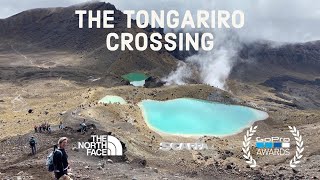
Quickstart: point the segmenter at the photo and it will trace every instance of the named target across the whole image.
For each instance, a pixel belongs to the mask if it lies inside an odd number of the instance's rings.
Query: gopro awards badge
[[[290,138],[288,137],[279,137],[275,136],[267,137],[256,137],[255,140],[255,144],[253,153],[251,153],[249,148],[250,146],[250,142],[255,133],[257,129],[257,125],[253,127],[251,126],[244,136],[244,138],[242,150],[244,153],[243,157],[244,156],[246,160],[246,163],[250,165],[250,167],[256,167],[257,165],[256,161],[253,157],[252,154],[256,155],[257,156],[289,156],[290,154],[290,148],[295,148],[296,150],[294,155],[289,164],[291,168],[296,167],[297,164],[300,163],[300,159],[302,158],[302,153],[304,150],[303,144],[302,137],[299,132],[295,127],[288,126],[290,131],[293,136],[294,137],[296,146],[293,146]]]
[[[255,146],[257,151],[256,152],[257,155],[263,156],[270,155],[279,156],[283,156],[290,155],[290,138],[274,137],[266,138],[256,137],[256,141]]]

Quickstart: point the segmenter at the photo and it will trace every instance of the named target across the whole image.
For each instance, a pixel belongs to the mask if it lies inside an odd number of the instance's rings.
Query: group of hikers
[[[68,175],[68,169],[70,169],[68,163],[68,156],[65,150],[68,140],[66,137],[63,137],[58,140],[58,144],[53,146],[53,150],[47,158],[47,162],[46,164],[48,168],[48,171],[53,172],[54,172],[55,178],[58,179],[66,180],[71,179]],[[35,133],[42,132],[46,132],[51,133],[51,128],[50,124],[46,123],[44,123],[38,126],[36,125],[35,124],[34,129]],[[32,155],[35,155],[37,152],[37,141],[35,137],[31,136],[30,140],[29,138],[29,143],[31,150]],[[81,124],[80,122],[80,132],[83,133],[87,132],[87,127],[85,118]],[[60,130],[65,128],[63,123],[60,120],[59,128]]]
[[[39,126],[35,125],[34,128],[35,133],[37,133],[46,132],[51,133],[52,129],[51,130],[51,126],[50,124],[46,122],[47,123],[43,123],[40,125]],[[62,121],[60,121],[59,128],[60,130],[64,129],[64,123],[63,125]]]
[[[55,178],[64,180],[71,179],[68,175],[68,171],[69,167],[68,162],[68,156],[65,150],[68,140],[66,137],[63,137],[58,140],[58,144],[53,146],[53,150],[47,158],[47,162],[46,164],[48,168],[48,171],[53,172],[54,172]],[[38,126],[36,125],[35,124],[34,129],[35,133],[42,132],[46,132],[51,133],[51,127],[49,123],[44,123]],[[35,137],[31,136],[30,140],[29,138],[29,143],[31,150],[32,155],[35,155],[37,152],[37,141]],[[80,132],[83,133],[87,132],[87,128],[86,121],[84,118],[83,121],[80,125]],[[65,128],[63,123],[60,120],[59,128],[60,130]]]
[[[47,123],[43,123],[40,125],[39,126],[35,125],[34,128],[35,133],[37,133],[40,132],[38,133],[45,132],[51,133],[51,125],[50,124],[46,122]]]

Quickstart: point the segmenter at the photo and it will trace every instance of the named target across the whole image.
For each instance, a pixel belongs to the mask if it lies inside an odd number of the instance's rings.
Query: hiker
[[[49,132],[48,131],[48,123],[46,122],[45,121],[44,126],[45,131]]]
[[[48,132],[50,135],[51,131],[51,127],[50,123],[47,127]]]
[[[85,133],[87,131],[87,127],[85,123],[86,120],[84,118],[83,123],[80,124],[81,129],[81,133]]]
[[[46,129],[49,134],[51,129],[51,128],[49,123],[46,123]]]
[[[36,133],[38,132],[38,128],[36,124],[34,127],[35,134]]]
[[[59,129],[63,130],[61,129],[64,129],[64,125],[63,125],[62,121],[60,121],[59,128]]]
[[[36,139],[32,136],[29,141],[29,145],[30,145],[32,153],[32,155],[35,155],[36,153],[36,146],[37,142],[36,144]]]
[[[46,129],[46,128],[44,123],[42,124],[41,125],[41,129],[44,133]]]
[[[38,127],[38,132],[41,133],[42,132],[42,128],[40,124]]]
[[[64,137],[63,137],[58,140],[58,150],[54,152],[53,159],[54,169],[54,174],[56,179],[70,179],[67,172],[69,168],[68,161],[68,156],[65,150],[66,146],[67,146],[68,138]]]

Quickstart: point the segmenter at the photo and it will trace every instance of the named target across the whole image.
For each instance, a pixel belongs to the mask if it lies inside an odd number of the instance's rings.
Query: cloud
[[[302,42],[316,40],[320,40],[320,8],[320,1],[316,0],[306,0],[302,1],[298,0],[257,0],[253,1],[209,0],[188,1],[180,0],[159,0],[155,1],[145,0],[134,1],[120,0],[109,0],[109,2],[115,5],[118,9],[123,10],[128,9],[139,10],[143,9],[148,10],[164,10],[175,9],[181,12],[188,10],[196,10],[200,9],[209,10],[214,10],[223,9],[231,11],[237,9],[243,10],[245,13],[245,27],[237,31],[241,38],[256,40],[257,39],[264,39],[283,42]],[[25,1],[17,0],[3,1],[0,2],[0,18],[4,18],[28,9],[37,8],[66,6],[89,1],[87,0],[31,0]]]

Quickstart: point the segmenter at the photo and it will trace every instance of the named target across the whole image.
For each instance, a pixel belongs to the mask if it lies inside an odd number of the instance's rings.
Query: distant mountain
[[[264,79],[269,77],[273,77],[283,75],[297,76],[301,78],[314,77],[320,76],[320,41],[316,41],[312,42],[291,44],[275,45],[269,42],[258,42],[247,44],[243,44],[243,46],[239,53],[239,56],[234,67],[232,77],[241,79],[246,80],[252,80],[261,78]]]
[[[122,32],[129,32],[133,34],[140,32],[150,33],[151,29],[140,29],[134,25],[131,29],[126,29],[126,16],[113,5],[109,3],[99,2],[94,3],[90,3],[61,8],[34,9],[22,12],[6,19],[0,20],[0,36],[2,43],[7,42],[21,43],[30,46],[46,51],[46,50],[67,51],[79,55],[84,59],[82,65],[84,67],[101,72],[110,72],[119,75],[134,71],[141,71],[149,73],[152,75],[162,76],[168,74],[176,65],[176,60],[172,55],[165,51],[155,52],[149,49],[143,52],[135,51],[116,51],[112,52],[108,50],[105,44],[106,35],[111,32],[121,33]],[[88,28],[78,29],[78,16],[74,14],[76,9],[93,10],[115,10],[114,21],[115,25],[115,29],[99,29],[95,28],[91,29]],[[84,23],[87,23],[87,18],[85,18]]]
[[[298,67],[299,68],[306,68],[315,69],[316,67],[320,67],[320,41],[316,41],[312,42],[292,44],[280,45],[276,46],[271,44],[265,43],[255,43],[246,45],[245,44],[240,53],[240,57],[243,59],[250,59],[254,58],[261,63],[265,63],[272,64],[294,69]],[[299,66],[303,64],[303,67]]]
[[[319,81],[320,73],[320,41],[316,41],[312,42],[293,44],[279,45],[275,46],[273,43],[263,42],[259,42],[243,45],[242,49],[239,53],[239,57],[234,66],[230,78],[245,83],[254,83],[263,86],[270,87],[269,91],[274,92],[278,97],[293,103],[289,106],[293,106],[302,109],[320,109],[320,85]]]

